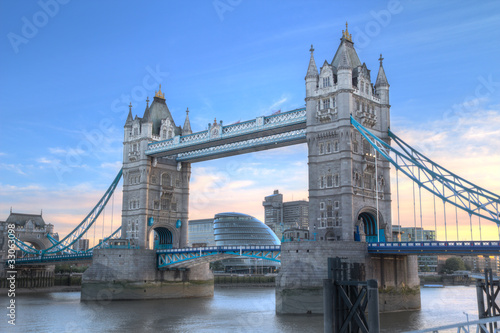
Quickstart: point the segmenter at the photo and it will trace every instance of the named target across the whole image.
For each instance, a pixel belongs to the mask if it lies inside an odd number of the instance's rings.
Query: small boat
[[[438,284],[424,284],[423,287],[426,288],[444,288],[444,285]]]

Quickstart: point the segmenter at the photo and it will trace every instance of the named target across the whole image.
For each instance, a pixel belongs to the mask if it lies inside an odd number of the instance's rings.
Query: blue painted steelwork
[[[60,241],[48,248],[47,249],[39,250],[23,242],[16,238],[14,240],[19,249],[26,253],[33,254],[38,254],[40,253],[44,255],[56,254],[67,250],[86,233],[89,228],[93,225],[113,194],[122,176],[122,170],[121,168],[114,180],[98,203],[80,224],[64,238]]]
[[[16,265],[25,265],[49,263],[57,262],[72,261],[87,260],[91,260],[93,255],[92,252],[85,252],[83,253],[79,253],[60,255],[40,256],[21,258],[16,258]]]
[[[177,161],[186,161],[197,158],[210,156],[221,153],[233,152],[247,148],[256,148],[273,143],[282,143],[293,140],[305,140],[306,112],[306,108],[301,108],[265,117],[257,117],[256,119],[220,127],[214,134],[207,130],[194,133],[184,136],[179,136],[166,140],[149,143],[145,155],[156,156],[178,155]]]
[[[475,215],[496,223],[500,225],[500,196],[480,187],[475,185],[440,166],[411,147],[389,130],[389,137],[392,138],[400,150],[394,148],[373,134],[359,123],[351,115],[351,123],[376,150],[381,155],[418,185],[444,201],[455,206],[471,215]]]
[[[201,149],[196,149],[186,152],[177,154],[177,161],[188,161],[197,158],[205,158],[205,157],[234,152],[239,152],[246,149],[253,149],[270,145],[271,144],[276,144],[295,141],[304,141],[306,138],[306,129],[298,129],[300,130],[295,130],[267,136],[253,138],[251,139],[209,147]]]
[[[106,243],[108,240],[116,237],[121,229],[121,225],[109,236],[105,238],[95,246],[85,251],[79,252],[73,249],[68,249],[58,254],[50,254],[48,255],[40,252],[34,255],[29,256],[22,258],[17,258],[15,263],[26,264],[33,264],[49,262],[67,261],[82,260],[87,260],[92,258],[94,248],[109,247]],[[67,251],[71,250],[71,252]]]
[[[380,242],[368,243],[368,252],[372,254],[453,254],[484,255],[482,254],[496,255],[500,255],[500,241],[481,241],[477,242],[473,241],[458,241],[454,242],[438,241],[427,241],[425,242]]]
[[[216,261],[225,258],[237,256],[269,260],[279,262],[278,258],[281,252],[281,245],[275,245],[271,246],[218,246],[194,248],[188,248],[165,250],[157,250],[157,266],[159,269],[184,267],[206,262]]]

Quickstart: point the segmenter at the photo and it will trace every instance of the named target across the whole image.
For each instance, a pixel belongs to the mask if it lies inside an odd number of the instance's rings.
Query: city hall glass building
[[[280,241],[271,229],[261,221],[249,215],[238,213],[229,212],[216,214],[214,218],[214,232],[215,242],[217,246],[263,245],[280,245]],[[252,273],[264,273],[275,272],[280,265],[279,263],[260,259],[238,258],[230,258],[222,261],[225,272]]]
[[[271,229],[266,225],[252,216],[240,213],[220,213],[215,215],[214,222],[214,230],[215,242],[217,246],[221,246],[258,245],[280,245],[280,241]]]

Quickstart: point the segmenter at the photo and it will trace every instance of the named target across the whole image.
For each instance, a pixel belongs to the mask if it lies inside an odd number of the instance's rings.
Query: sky
[[[440,164],[476,184],[500,194],[500,4],[496,1],[283,1],[216,0],[204,1],[96,1],[40,0],[40,1],[0,1],[0,111],[3,119],[0,129],[0,219],[7,219],[11,207],[14,212],[40,213],[62,236],[73,229],[88,213],[107,189],[121,166],[123,129],[130,102],[133,114],[143,117],[147,96],[151,100],[160,83],[176,125],[183,125],[187,107],[193,131],[204,130],[215,118],[227,124],[304,106],[306,73],[312,44],[318,69],[326,61],[331,62],[339,44],[346,21],[360,59],[371,70],[374,83],[381,53],[390,86],[391,128],[398,136]],[[284,194],[285,201],[307,199],[307,147],[303,144],[279,149],[193,164],[190,188],[190,219],[209,218],[219,212],[236,211],[264,219],[262,201],[276,189]],[[482,235],[478,233],[479,220],[460,215],[460,232],[456,234],[454,209],[447,206],[448,222],[452,226],[445,236],[449,239],[470,239],[470,222],[474,223],[474,238],[498,239],[498,229],[490,222],[482,221]],[[415,219],[410,182],[400,178],[400,224],[410,226],[421,223],[419,217]],[[121,193],[119,188],[103,219],[106,230],[120,225]],[[423,195],[423,223],[425,228],[434,228],[432,198]],[[396,202],[393,194],[393,224],[397,224]],[[445,238],[439,226],[438,237]]]

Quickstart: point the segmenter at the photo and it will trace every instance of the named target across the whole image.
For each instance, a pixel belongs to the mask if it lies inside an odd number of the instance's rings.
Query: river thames
[[[266,288],[216,287],[214,298],[135,301],[117,301],[104,304],[80,302],[80,292],[62,292],[16,295],[16,327],[7,324],[6,309],[8,298],[2,295],[0,299],[4,313],[0,328],[0,332],[182,332],[323,332],[323,317],[317,315],[291,316],[276,316],[274,288]],[[399,332],[467,321],[467,313],[470,320],[477,319],[476,290],[474,286],[448,286],[444,288],[421,288],[422,307],[421,311],[401,312],[381,315],[381,332]]]

